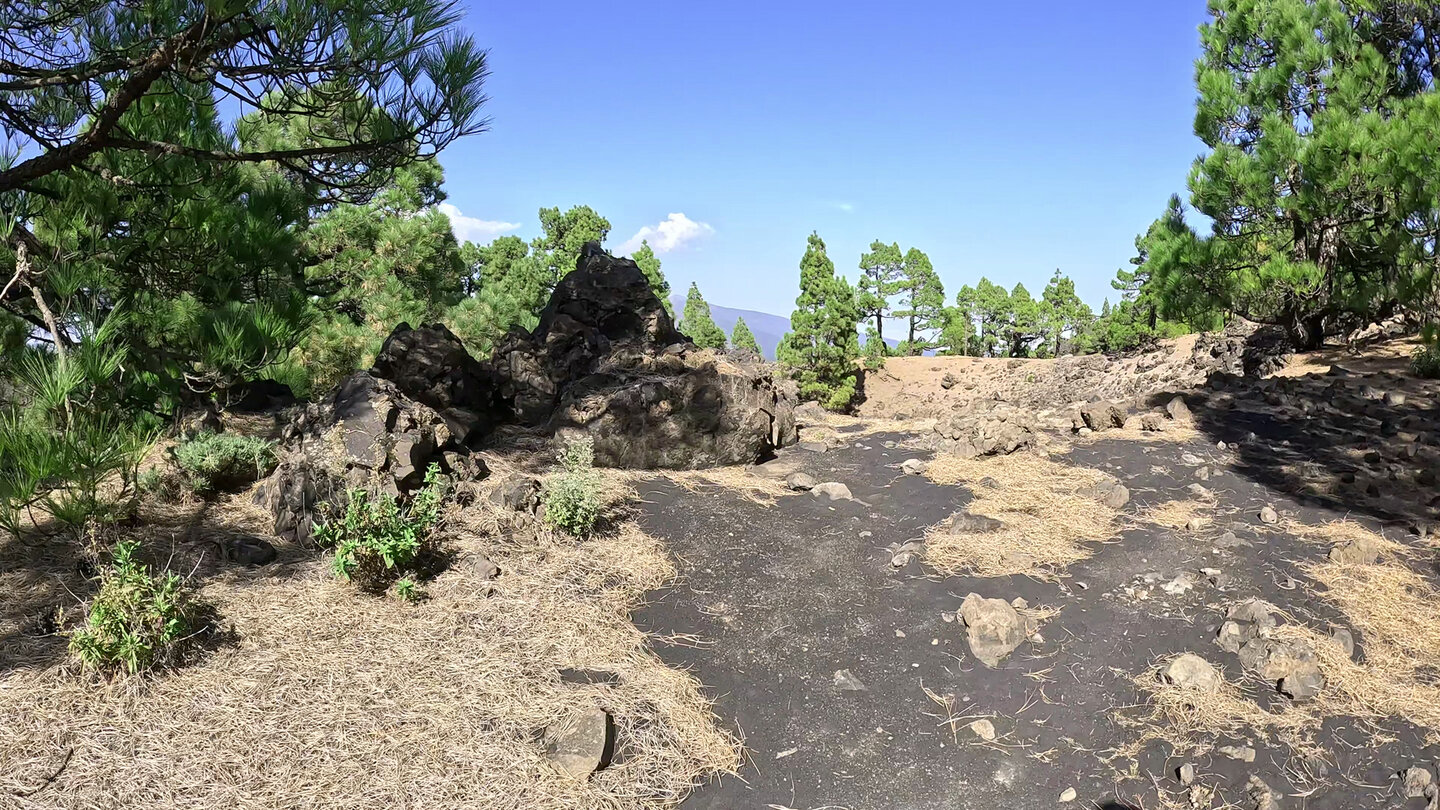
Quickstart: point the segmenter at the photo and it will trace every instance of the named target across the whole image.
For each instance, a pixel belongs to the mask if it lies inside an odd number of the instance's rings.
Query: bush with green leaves
[[[600,516],[602,505],[600,494],[600,479],[594,468],[594,442],[589,436],[581,436],[567,442],[559,454],[561,470],[548,481],[544,495],[544,513],[546,522],[555,528],[577,537],[589,534]]]
[[[403,503],[392,495],[366,488],[354,488],[348,491],[346,504],[340,516],[315,526],[314,538],[321,545],[335,549],[333,567],[336,574],[368,591],[380,593],[405,574],[413,571],[425,552],[433,548],[448,488],[437,464],[431,464],[426,472],[423,486],[407,501]]]
[[[206,492],[252,482],[266,474],[276,463],[274,443],[260,438],[234,434],[205,432],[179,444],[175,450],[176,462],[196,492]]]
[[[180,663],[186,652],[194,647],[210,628],[210,611],[181,577],[170,571],[154,573],[136,558],[138,542],[119,542],[114,548],[111,562],[100,571],[100,588],[90,604],[84,625],[69,633],[69,648],[86,669],[109,674],[123,671],[132,674]]]
[[[1432,343],[1427,343],[1416,350],[1412,356],[1411,363],[1411,371],[1414,376],[1427,379],[1440,379],[1440,344]]]
[[[108,520],[125,514],[141,459],[154,441],[155,425],[114,401],[115,387],[109,383],[123,367],[126,352],[112,344],[114,317],[96,333],[82,337],[66,350],[56,351],[27,347],[8,360],[9,369],[0,401],[0,526],[16,534],[30,521],[40,521],[46,513],[63,526],[73,529],[95,520]],[[105,486],[118,481],[119,487]]]

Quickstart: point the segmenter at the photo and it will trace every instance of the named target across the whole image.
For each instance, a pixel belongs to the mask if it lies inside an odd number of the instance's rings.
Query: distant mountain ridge
[[[742,317],[754,335],[765,357],[773,361],[778,346],[784,335],[790,331],[790,320],[784,317],[756,311],[732,308],[711,304],[710,308],[713,321],[729,336],[732,332],[737,320]],[[678,321],[683,311],[685,300],[683,295],[672,296],[671,301]]]
[[[791,330],[789,318],[757,311],[732,308],[711,304],[710,308],[713,321],[729,336],[732,332],[736,321],[742,317],[754,335],[766,359],[775,360],[777,348],[784,335]],[[684,295],[675,295],[670,299],[678,321],[683,312],[685,300]],[[886,338],[886,343],[893,347],[898,345],[898,341]]]

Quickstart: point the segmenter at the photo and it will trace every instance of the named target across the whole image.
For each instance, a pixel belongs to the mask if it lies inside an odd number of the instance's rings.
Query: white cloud
[[[855,205],[852,203],[841,201],[831,202],[832,206],[845,213],[853,213],[855,210]]]
[[[488,242],[498,235],[517,229],[522,226],[518,223],[484,220],[464,215],[457,207],[449,203],[441,203],[438,207],[450,220],[452,230],[457,240],[462,242],[467,241],[478,243]]]
[[[666,219],[654,226],[645,226],[618,248],[619,253],[628,255],[640,248],[642,241],[648,241],[656,254],[668,253],[691,242],[713,234],[715,229],[708,224],[691,220],[683,213],[670,213]]]

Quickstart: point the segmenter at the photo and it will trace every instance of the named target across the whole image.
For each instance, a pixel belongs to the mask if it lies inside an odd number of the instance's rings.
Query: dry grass
[[[1185,530],[1193,519],[1199,518],[1208,524],[1210,520],[1208,513],[1214,508],[1214,503],[1208,503],[1196,500],[1174,500],[1162,503],[1144,512],[1141,517],[1144,521],[1170,529]]]
[[[662,471],[628,474],[632,480],[639,477],[662,478],[671,481],[688,492],[694,493],[713,488],[733,492],[748,500],[761,505],[773,505],[780,497],[797,494],[786,487],[785,481],[772,477],[758,474],[749,467],[741,466],[731,466],[701,470],[681,471]]]
[[[1087,444],[1108,440],[1124,440],[1154,443],[1189,443],[1208,440],[1189,420],[1175,421],[1167,420],[1162,431],[1147,431],[1136,428],[1114,428],[1099,432],[1094,432],[1084,436],[1075,436],[1074,441],[1079,444]]]
[[[1353,521],[1337,521],[1322,525],[1286,524],[1297,537],[1328,544],[1368,538],[1382,550],[1382,562],[1375,564],[1336,563],[1328,560],[1301,565],[1305,573],[1321,588],[1320,595],[1341,610],[1363,649],[1354,660],[1321,629],[1292,622],[1275,629],[1274,638],[1303,640],[1313,648],[1327,685],[1315,700],[1286,706],[1281,712],[1268,712],[1229,685],[1220,695],[1198,698],[1147,675],[1135,681],[1156,709],[1151,718],[1165,726],[1165,732],[1151,730],[1150,738],[1161,737],[1181,745],[1193,745],[1194,734],[1232,734],[1245,728],[1261,734],[1272,730],[1301,751],[1313,745],[1311,738],[1327,717],[1347,717],[1370,724],[1399,718],[1427,731],[1431,739],[1440,738],[1440,686],[1434,675],[1440,668],[1440,593],[1427,578],[1403,564],[1408,549]],[[1372,736],[1384,733],[1372,727]],[[1273,688],[1268,683],[1255,688]]]
[[[1153,739],[1166,740],[1181,750],[1199,750],[1203,748],[1196,738],[1201,735],[1225,735],[1264,734],[1274,730],[1290,736],[1302,734],[1305,729],[1318,727],[1318,720],[1302,709],[1291,706],[1280,712],[1268,712],[1252,700],[1240,685],[1225,680],[1218,691],[1206,692],[1179,686],[1168,682],[1160,675],[1164,665],[1155,667],[1136,677],[1133,681],[1138,690],[1149,698],[1152,713],[1141,721],[1148,728],[1140,743]]]
[[[1341,519],[1317,525],[1302,523],[1288,518],[1280,524],[1282,530],[1302,541],[1334,546],[1352,542],[1370,543],[1384,558],[1408,558],[1413,553],[1410,548],[1386,536],[1383,532],[1375,531],[1356,521],[1348,519]]]
[[[188,668],[149,679],[92,684],[50,659],[0,661],[0,804],[7,807],[292,808],[607,808],[619,810],[673,806],[698,780],[739,766],[738,740],[720,729],[695,679],[660,662],[628,617],[647,591],[669,581],[675,570],[659,544],[630,524],[584,543],[547,534],[490,545],[469,534],[457,542],[460,561],[426,586],[430,598],[416,606],[365,595],[331,576],[325,559],[299,553],[296,561],[256,570],[226,569],[200,585],[239,639]],[[614,764],[584,782],[562,776],[545,759],[539,732],[586,706],[602,706],[616,719],[619,742]],[[486,554],[503,568],[491,596],[467,574],[464,559],[468,554]],[[616,683],[569,685],[556,672],[565,667],[615,673]]]
[[[994,532],[954,533],[937,527],[927,535],[925,553],[927,562],[947,576],[964,573],[989,577],[1022,575],[1055,580],[1067,566],[1091,556],[1093,543],[1108,541],[1116,531],[1119,512],[1078,491],[1108,479],[1105,474],[1089,468],[1068,466],[1036,454],[1017,453],[1006,456],[968,459],[952,455],[939,455],[930,464],[925,475],[941,485],[965,484],[975,497],[967,511],[1001,520],[1003,527]],[[980,485],[980,480],[991,478],[996,486]]]

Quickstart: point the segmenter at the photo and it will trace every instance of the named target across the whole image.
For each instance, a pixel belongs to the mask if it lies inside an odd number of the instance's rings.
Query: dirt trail
[[[1342,618],[1305,580],[1299,564],[1323,557],[1325,549],[1264,527],[1255,516],[1269,504],[1288,520],[1317,525],[1345,515],[1284,497],[1248,476],[1241,455],[1217,450],[1212,438],[1156,443],[1108,440],[1078,445],[1062,461],[1112,473],[1133,493],[1120,536],[1056,581],[933,576],[915,562],[896,570],[890,548],[920,538],[926,528],[965,506],[974,483],[946,488],[899,470],[901,461],[928,455],[899,446],[904,435],[842,435],[844,445],[823,453],[787,449],[778,463],[849,485],[857,501],[830,502],[799,493],[766,507],[722,490],[692,496],[660,481],[643,488],[644,525],[680,559],[680,585],[662,592],[636,618],[644,630],[686,640],[657,646],[667,662],[692,668],[717,701],[717,713],[745,736],[750,759],[740,778],[704,785],[684,806],[696,808],[849,808],[855,810],[1056,806],[1068,789],[1081,807],[1243,807],[1251,774],[1291,797],[1283,807],[1349,808],[1386,803],[1393,773],[1428,760],[1421,729],[1387,720],[1379,738],[1345,721],[1330,721],[1315,737],[1325,754],[1307,759],[1275,736],[1248,731],[1203,738],[1204,752],[1179,755],[1143,721],[1149,707],[1133,681],[1173,654],[1194,650],[1246,687],[1261,706],[1282,707],[1286,699],[1252,682],[1213,639],[1228,605],[1255,595],[1280,605],[1299,621],[1320,625]],[[1060,610],[996,670],[985,669],[967,649],[963,625],[948,617],[971,592]],[[1197,508],[1210,522],[1198,532],[1158,525],[1144,517],[1170,502]],[[1193,763],[1206,793],[1194,803],[1174,770]],[[1228,759],[1212,749],[1226,744],[1256,748],[1254,763]],[[1197,506],[1193,487],[1203,466],[1215,499]],[[998,733],[994,742],[981,741],[967,724],[984,717]],[[860,692],[837,687],[835,671],[847,670],[866,687]],[[1191,587],[1173,595],[1160,587],[1183,575]]]

